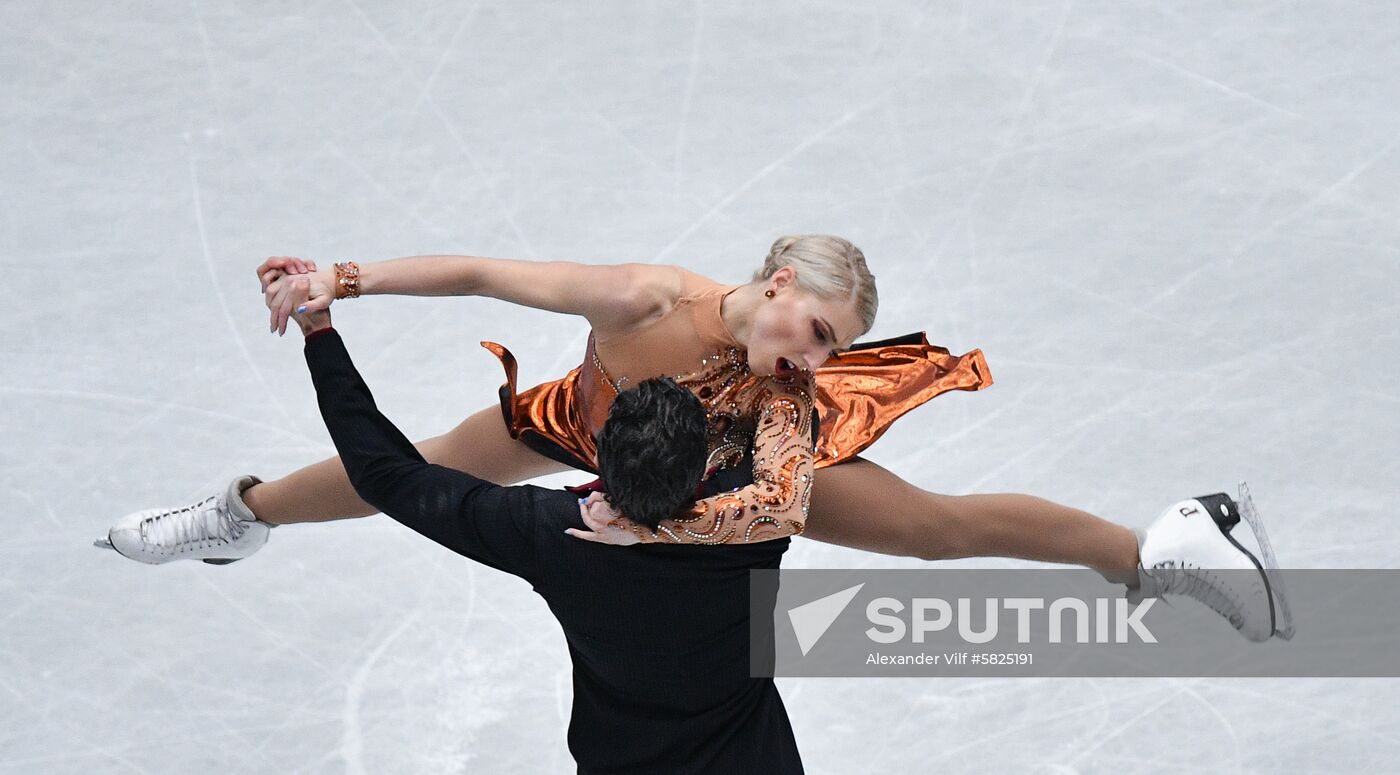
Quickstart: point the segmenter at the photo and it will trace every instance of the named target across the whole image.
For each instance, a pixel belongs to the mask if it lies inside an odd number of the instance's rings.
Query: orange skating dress
[[[722,299],[739,286],[715,284],[688,274],[680,299],[659,320],[625,336],[599,341],[590,333],[584,362],[560,379],[517,393],[517,361],[506,348],[493,342],[481,343],[501,360],[507,380],[499,392],[509,433],[546,457],[596,474],[596,440],[617,392],[650,377],[669,376],[696,394],[706,409],[709,428],[707,476],[738,464],[753,450],[753,485],[698,501],[688,513],[661,522],[655,533],[639,524],[632,528],[643,542],[719,544],[762,541],[800,534],[805,526],[814,470],[851,459],[879,438],[898,417],[948,390],[979,390],[993,383],[980,349],[958,356],[928,343],[924,333],[857,345],[828,359],[813,375],[761,376],[749,372],[746,353],[721,319]]]

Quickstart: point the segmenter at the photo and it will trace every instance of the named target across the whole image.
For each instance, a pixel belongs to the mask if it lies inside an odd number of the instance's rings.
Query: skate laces
[[[1230,592],[1230,587],[1214,570],[1202,568],[1191,563],[1169,560],[1156,563],[1150,569],[1154,571],[1168,571],[1161,574],[1151,574],[1156,595],[1172,594],[1183,595],[1199,601],[1226,618],[1235,629],[1243,629],[1245,622],[1243,602]]]
[[[142,523],[143,540],[152,545],[181,552],[203,547],[234,542],[246,531],[247,525],[220,506],[217,495],[183,508],[168,510],[149,518]]]

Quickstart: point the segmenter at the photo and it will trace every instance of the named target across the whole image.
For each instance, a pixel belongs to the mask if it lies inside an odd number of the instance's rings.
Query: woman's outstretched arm
[[[427,255],[359,263],[360,295],[387,294],[425,296],[475,295],[486,296],[543,310],[586,317],[595,330],[602,332],[626,331],[664,310],[679,293],[681,277],[679,268],[635,263],[611,265],[597,265],[563,261],[530,261],[454,255]],[[275,299],[281,276],[268,275],[297,269],[294,259],[270,259],[257,269],[269,300]],[[328,266],[312,272],[312,283],[333,290],[335,286],[334,267]],[[285,331],[287,317],[292,313],[290,294],[273,311],[276,330]]]

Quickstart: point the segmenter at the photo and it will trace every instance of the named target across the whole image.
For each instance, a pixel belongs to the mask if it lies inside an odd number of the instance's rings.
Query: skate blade
[[[1274,552],[1261,519],[1253,503],[1249,488],[1246,482],[1239,482],[1238,511],[1253,532],[1261,554],[1261,559],[1275,602],[1275,635],[1284,640],[1291,640],[1296,630],[1281,572]]]
[[[93,545],[98,548],[116,552],[117,550],[108,537],[104,537],[94,541]],[[207,558],[202,562],[215,565],[224,565],[238,561],[240,558]]]

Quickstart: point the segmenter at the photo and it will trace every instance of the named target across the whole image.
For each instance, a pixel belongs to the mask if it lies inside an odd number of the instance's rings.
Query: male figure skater
[[[305,353],[323,418],[358,495],[383,513],[456,552],[529,581],[548,604],[564,630],[574,667],[574,702],[567,742],[581,773],[799,773],[803,770],[788,717],[772,679],[749,677],[749,569],[778,567],[789,538],[732,546],[641,545],[622,547],[577,540],[566,529],[603,529],[608,510],[596,495],[582,501],[570,492],[529,486],[499,486],[462,472],[425,462],[411,442],[380,412],[325,311],[297,317],[305,337]],[[649,380],[618,395],[599,438],[599,469],[613,500],[631,520],[654,522],[693,502],[707,455],[704,409],[694,395],[669,380]]]

